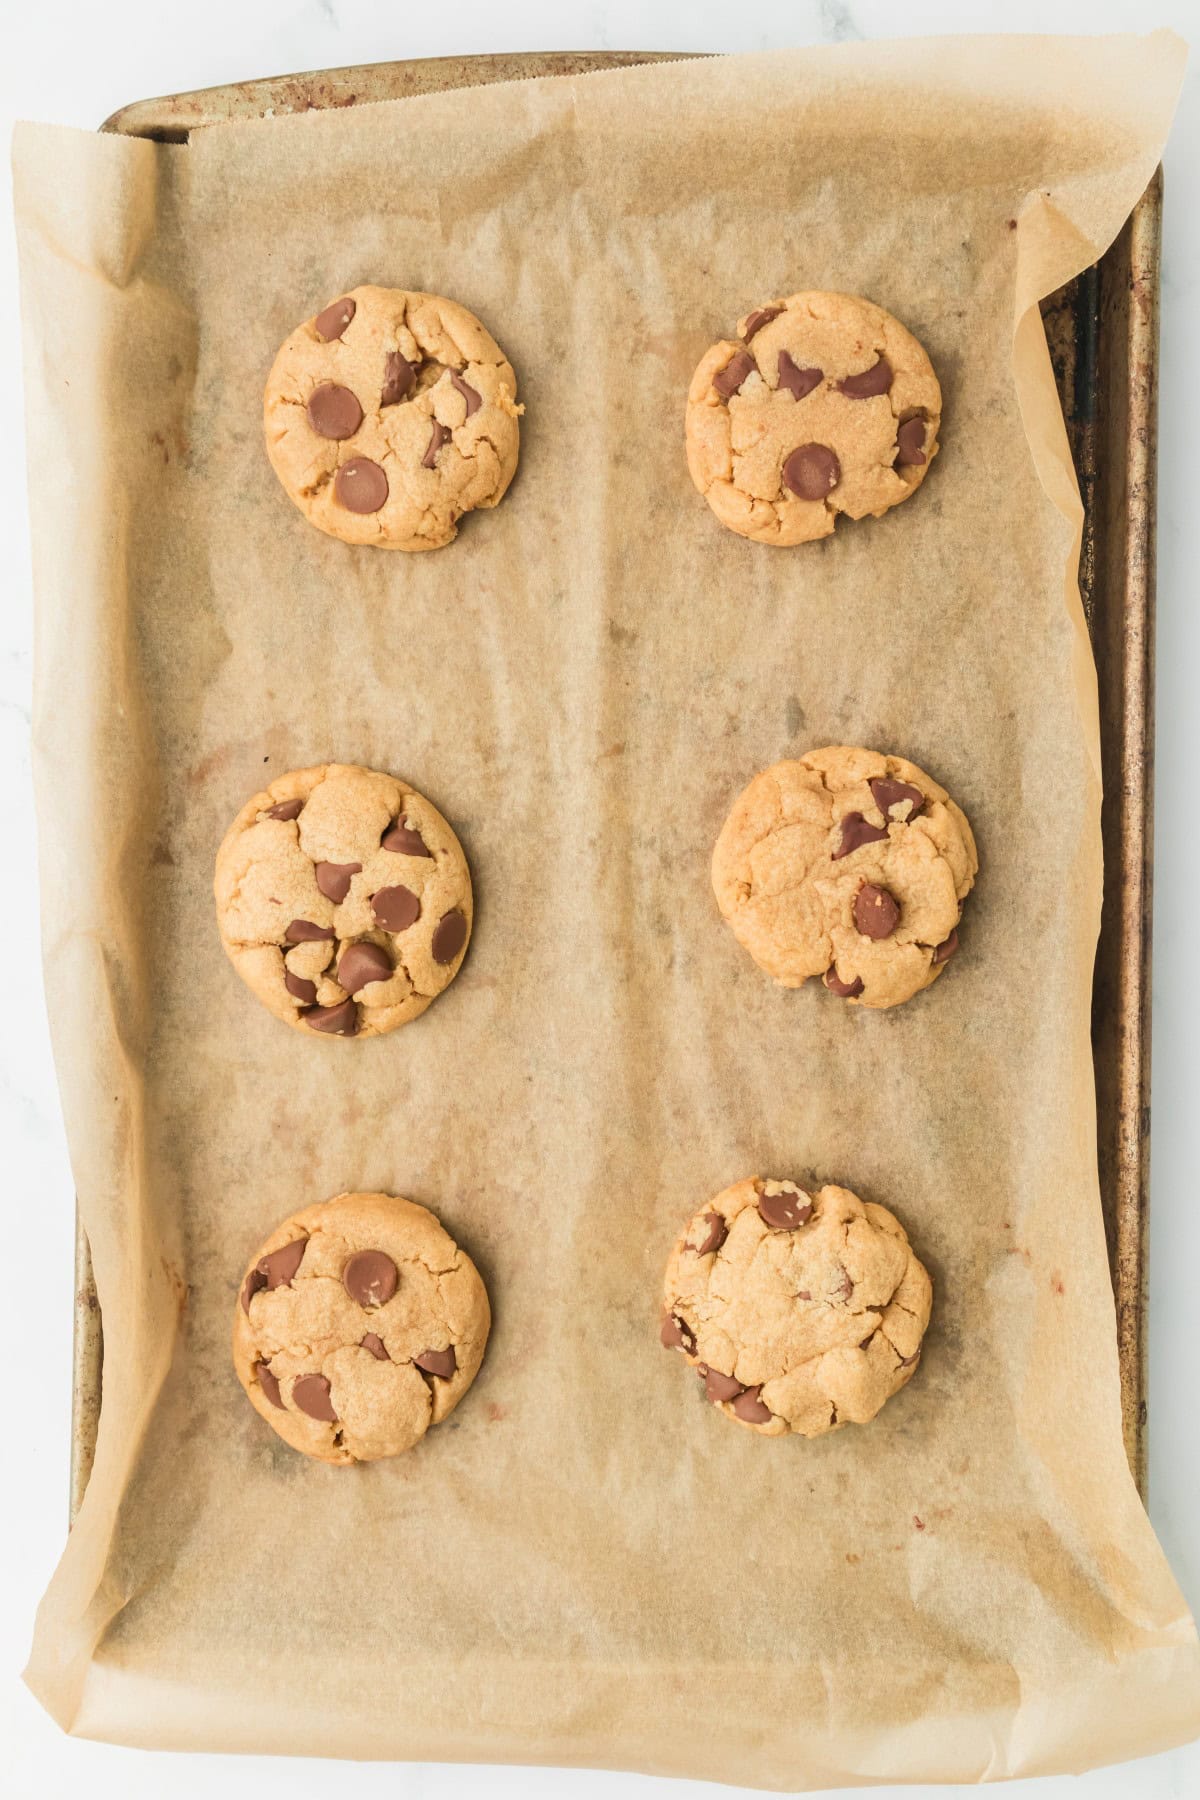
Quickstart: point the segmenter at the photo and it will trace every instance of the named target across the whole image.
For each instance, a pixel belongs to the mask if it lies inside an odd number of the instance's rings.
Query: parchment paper
[[[69,1731],[136,1743],[321,1754],[596,1763],[791,1787],[888,1778],[966,1779],[1065,1769],[1162,1747],[1200,1728],[1196,1635],[1138,1502],[1122,1453],[1113,1313],[1097,1190],[1088,1004],[1100,892],[1095,681],[1073,579],[1080,513],[1034,301],[1103,251],[1154,171],[1182,71],[1176,39],[1141,40],[961,40],[750,56],[475,91],[207,131],[180,148],[26,126],[16,140],[40,635],[36,725],[47,985],[76,1175],[104,1313],[104,1410],[88,1497],[40,1614],[29,1681]],[[209,889],[214,848],[239,805],[271,775],[331,757],[397,771],[428,793],[461,831],[477,882],[477,931],[461,978],[421,1021],[379,1042],[309,1041],[256,1007],[219,950]],[[656,1333],[660,1270],[679,1224],[723,1185],[750,1173],[841,1181],[897,1210],[936,1278],[936,1315],[918,1376],[868,1429],[766,1443],[718,1418]],[[235,1383],[227,1343],[237,1277],[250,1250],[288,1210],[344,1189],[391,1189],[432,1205],[485,1272],[497,1321],[483,1373],[452,1421],[403,1459],[344,1472],[308,1464],[267,1433]],[[299,319],[364,280],[450,293],[481,314],[515,364],[527,408],[519,476],[499,511],[467,520],[455,546],[419,559],[346,548],[306,527],[271,475],[261,444],[260,389],[277,345]],[[983,863],[955,967],[929,994],[880,1017],[770,985],[717,918],[706,869],[730,799],[772,759],[836,741],[896,749],[947,783],[977,828]],[[688,482],[681,439],[685,387],[698,355],[752,303],[805,286],[861,291],[900,315],[929,349],[946,392],[942,453],[920,494],[885,518],[788,553],[722,531]]]

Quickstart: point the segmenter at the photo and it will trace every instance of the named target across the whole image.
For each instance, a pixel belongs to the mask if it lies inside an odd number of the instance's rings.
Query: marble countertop
[[[29,775],[31,603],[23,454],[15,249],[7,208],[0,255],[8,328],[0,337],[0,372],[15,421],[0,450],[0,509],[5,575],[0,625],[0,781],[0,940],[10,945],[0,1026],[0,1137],[9,1169],[4,1232],[8,1295],[0,1316],[0,1361],[21,1404],[19,1452],[9,1459],[2,1506],[5,1604],[0,1609],[0,1714],[6,1791],[17,1800],[75,1795],[248,1797],[355,1795],[368,1780],[420,1800],[594,1796],[596,1800],[696,1800],[723,1790],[615,1774],[422,1766],[395,1770],[322,1762],[181,1755],[170,1759],[63,1737],[19,1682],[35,1606],[61,1549],[66,1522],[72,1285],[73,1192],[45,1018],[39,961],[33,817]],[[1006,4],[939,0],[762,0],[738,13],[716,0],[593,0],[570,9],[541,0],[416,9],[363,0],[207,0],[202,8],[165,7],[150,0],[44,0],[5,12],[0,118],[6,139],[16,116],[91,127],[130,99],[280,72],[438,54],[535,49],[745,50],[800,43],[971,30],[1086,32],[1200,27],[1198,0],[1165,0],[1154,9],[1129,0],[1020,0]],[[1200,1364],[1200,1315],[1194,1301],[1200,1242],[1193,1131],[1200,1067],[1200,960],[1192,941],[1200,915],[1200,832],[1196,828],[1194,731],[1200,714],[1200,513],[1192,489],[1193,457],[1200,461],[1200,359],[1194,345],[1200,305],[1200,75],[1193,66],[1166,159],[1160,466],[1155,917],[1153,1191],[1150,1288],[1150,1513],[1193,1611],[1200,1611],[1200,1448],[1195,1381]],[[1200,1793],[1200,1744],[1122,1768],[1023,1784],[1022,1794],[1101,1800],[1166,1800]]]

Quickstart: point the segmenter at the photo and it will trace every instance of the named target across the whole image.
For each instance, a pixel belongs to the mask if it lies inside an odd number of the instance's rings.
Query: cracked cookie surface
[[[465,955],[473,917],[471,882],[466,860],[454,831],[433,804],[400,779],[362,767],[334,764],[288,773],[251,799],[238,815],[218,850],[214,886],[218,923],[224,948],[241,977],[273,1014],[295,1028],[329,1036],[367,1037],[385,1034],[419,1016],[454,978]]]
[[[503,353],[479,320],[453,300],[419,292],[362,286],[335,301],[288,336],[276,358],[264,391],[264,424],[268,456],[286,492],[314,526],[345,542],[411,551],[440,548],[454,539],[461,515],[499,503],[518,466],[519,433],[515,375]]]
[[[394,1456],[410,1448],[453,1410],[470,1386],[482,1360],[490,1326],[489,1300],[478,1270],[429,1210],[404,1198],[352,1192],[308,1207],[291,1216],[269,1236],[243,1275],[235,1311],[233,1355],[236,1372],[257,1413],[293,1448],[313,1458],[342,1465]]]
[[[932,1304],[932,1285],[897,1219],[886,1209],[835,1185],[808,1192],[791,1182],[752,1177],[729,1187],[692,1219],[673,1251],[666,1270],[661,1342],[681,1351],[703,1381],[707,1398],[727,1416],[765,1435],[821,1435],[847,1423],[867,1423],[910,1378],[918,1362]]]
[[[902,1003],[937,979],[958,948],[958,925],[979,866],[974,838],[966,816],[938,783],[904,758],[845,746],[819,749],[761,771],[738,797],[719,835],[712,858],[712,884],[721,913],[752,958],[782,986],[795,987],[818,975],[830,991],[856,1004],[881,1009]]]
[[[862,298],[835,293],[805,292],[757,307],[739,323],[737,339],[717,342],[700,361],[689,389],[685,427],[688,466],[695,485],[721,522],[742,536],[778,546],[790,546],[829,536],[840,512],[854,519],[880,514],[909,497],[924,478],[937,449],[942,395],[928,356],[913,335],[885,310]]]

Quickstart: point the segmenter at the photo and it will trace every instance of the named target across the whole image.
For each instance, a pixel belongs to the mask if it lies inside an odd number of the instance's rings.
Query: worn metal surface
[[[1143,1496],[1146,1491],[1146,1300],[1149,1156],[1155,498],[1158,313],[1162,182],[1160,169],[1107,255],[1042,304],[1043,317],[1085,509],[1079,582],[1098,669],[1103,776],[1104,901],[1093,997],[1092,1032],[1097,1088],[1100,1186],[1116,1305],[1124,1435],[1130,1465]],[[356,104],[506,80],[581,73],[673,58],[645,53],[534,53],[401,62],[280,77],[135,103],[112,115],[103,128],[177,143],[192,131],[226,121]],[[71,1518],[75,1516],[91,1470],[100,1404],[102,1329],[86,1238],[77,1231]]]

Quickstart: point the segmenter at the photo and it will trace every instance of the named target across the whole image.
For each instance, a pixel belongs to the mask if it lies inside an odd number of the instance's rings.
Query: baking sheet
[[[776,1784],[1033,1772],[1161,1746],[1200,1723],[1195,1634],[1145,1523],[1121,1453],[1112,1311],[1096,1191],[1087,998],[1099,900],[1095,681],[1071,574],[1080,515],[1035,302],[1104,249],[1155,167],[1178,81],[1178,45],[1154,39],[859,46],[518,86],[207,133],[181,149],[27,129],[17,144],[42,634],[39,739],[48,980],[78,1182],[107,1326],[104,1411],[93,1482],[40,1622],[30,1680],[65,1724],[93,1735],[218,1747],[614,1763]],[[479,931],[463,976],[424,1021],[380,1045],[312,1047],[257,1016],[220,959],[206,896],[213,845],[259,776],[336,753],[404,773],[461,824],[478,885]],[[754,1170],[844,1181],[897,1209],[936,1276],[937,1313],[920,1375],[871,1428],[781,1452],[716,1420],[654,1341],[660,1266],[679,1221],[726,1181]],[[262,1438],[228,1371],[225,1339],[239,1261],[271,1222],[308,1197],[378,1184],[432,1204],[481,1264],[498,1313],[489,1362],[455,1422],[394,1468],[314,1472]],[[422,564],[343,548],[304,530],[266,471],[257,434],[261,375],[295,318],[368,276],[451,292],[479,311],[515,363],[528,407],[520,476],[504,506]],[[714,918],[704,870],[727,801],[763,762],[839,738],[897,747],[949,784],[978,830],[985,867],[953,978],[882,1021],[768,987]],[[777,555],[720,533],[689,487],[679,445],[681,396],[697,356],[749,303],[800,285],[846,286],[890,305],[927,343],[947,392],[945,450],[918,500],[813,550]],[[84,847],[95,876],[85,893],[64,878]]]

